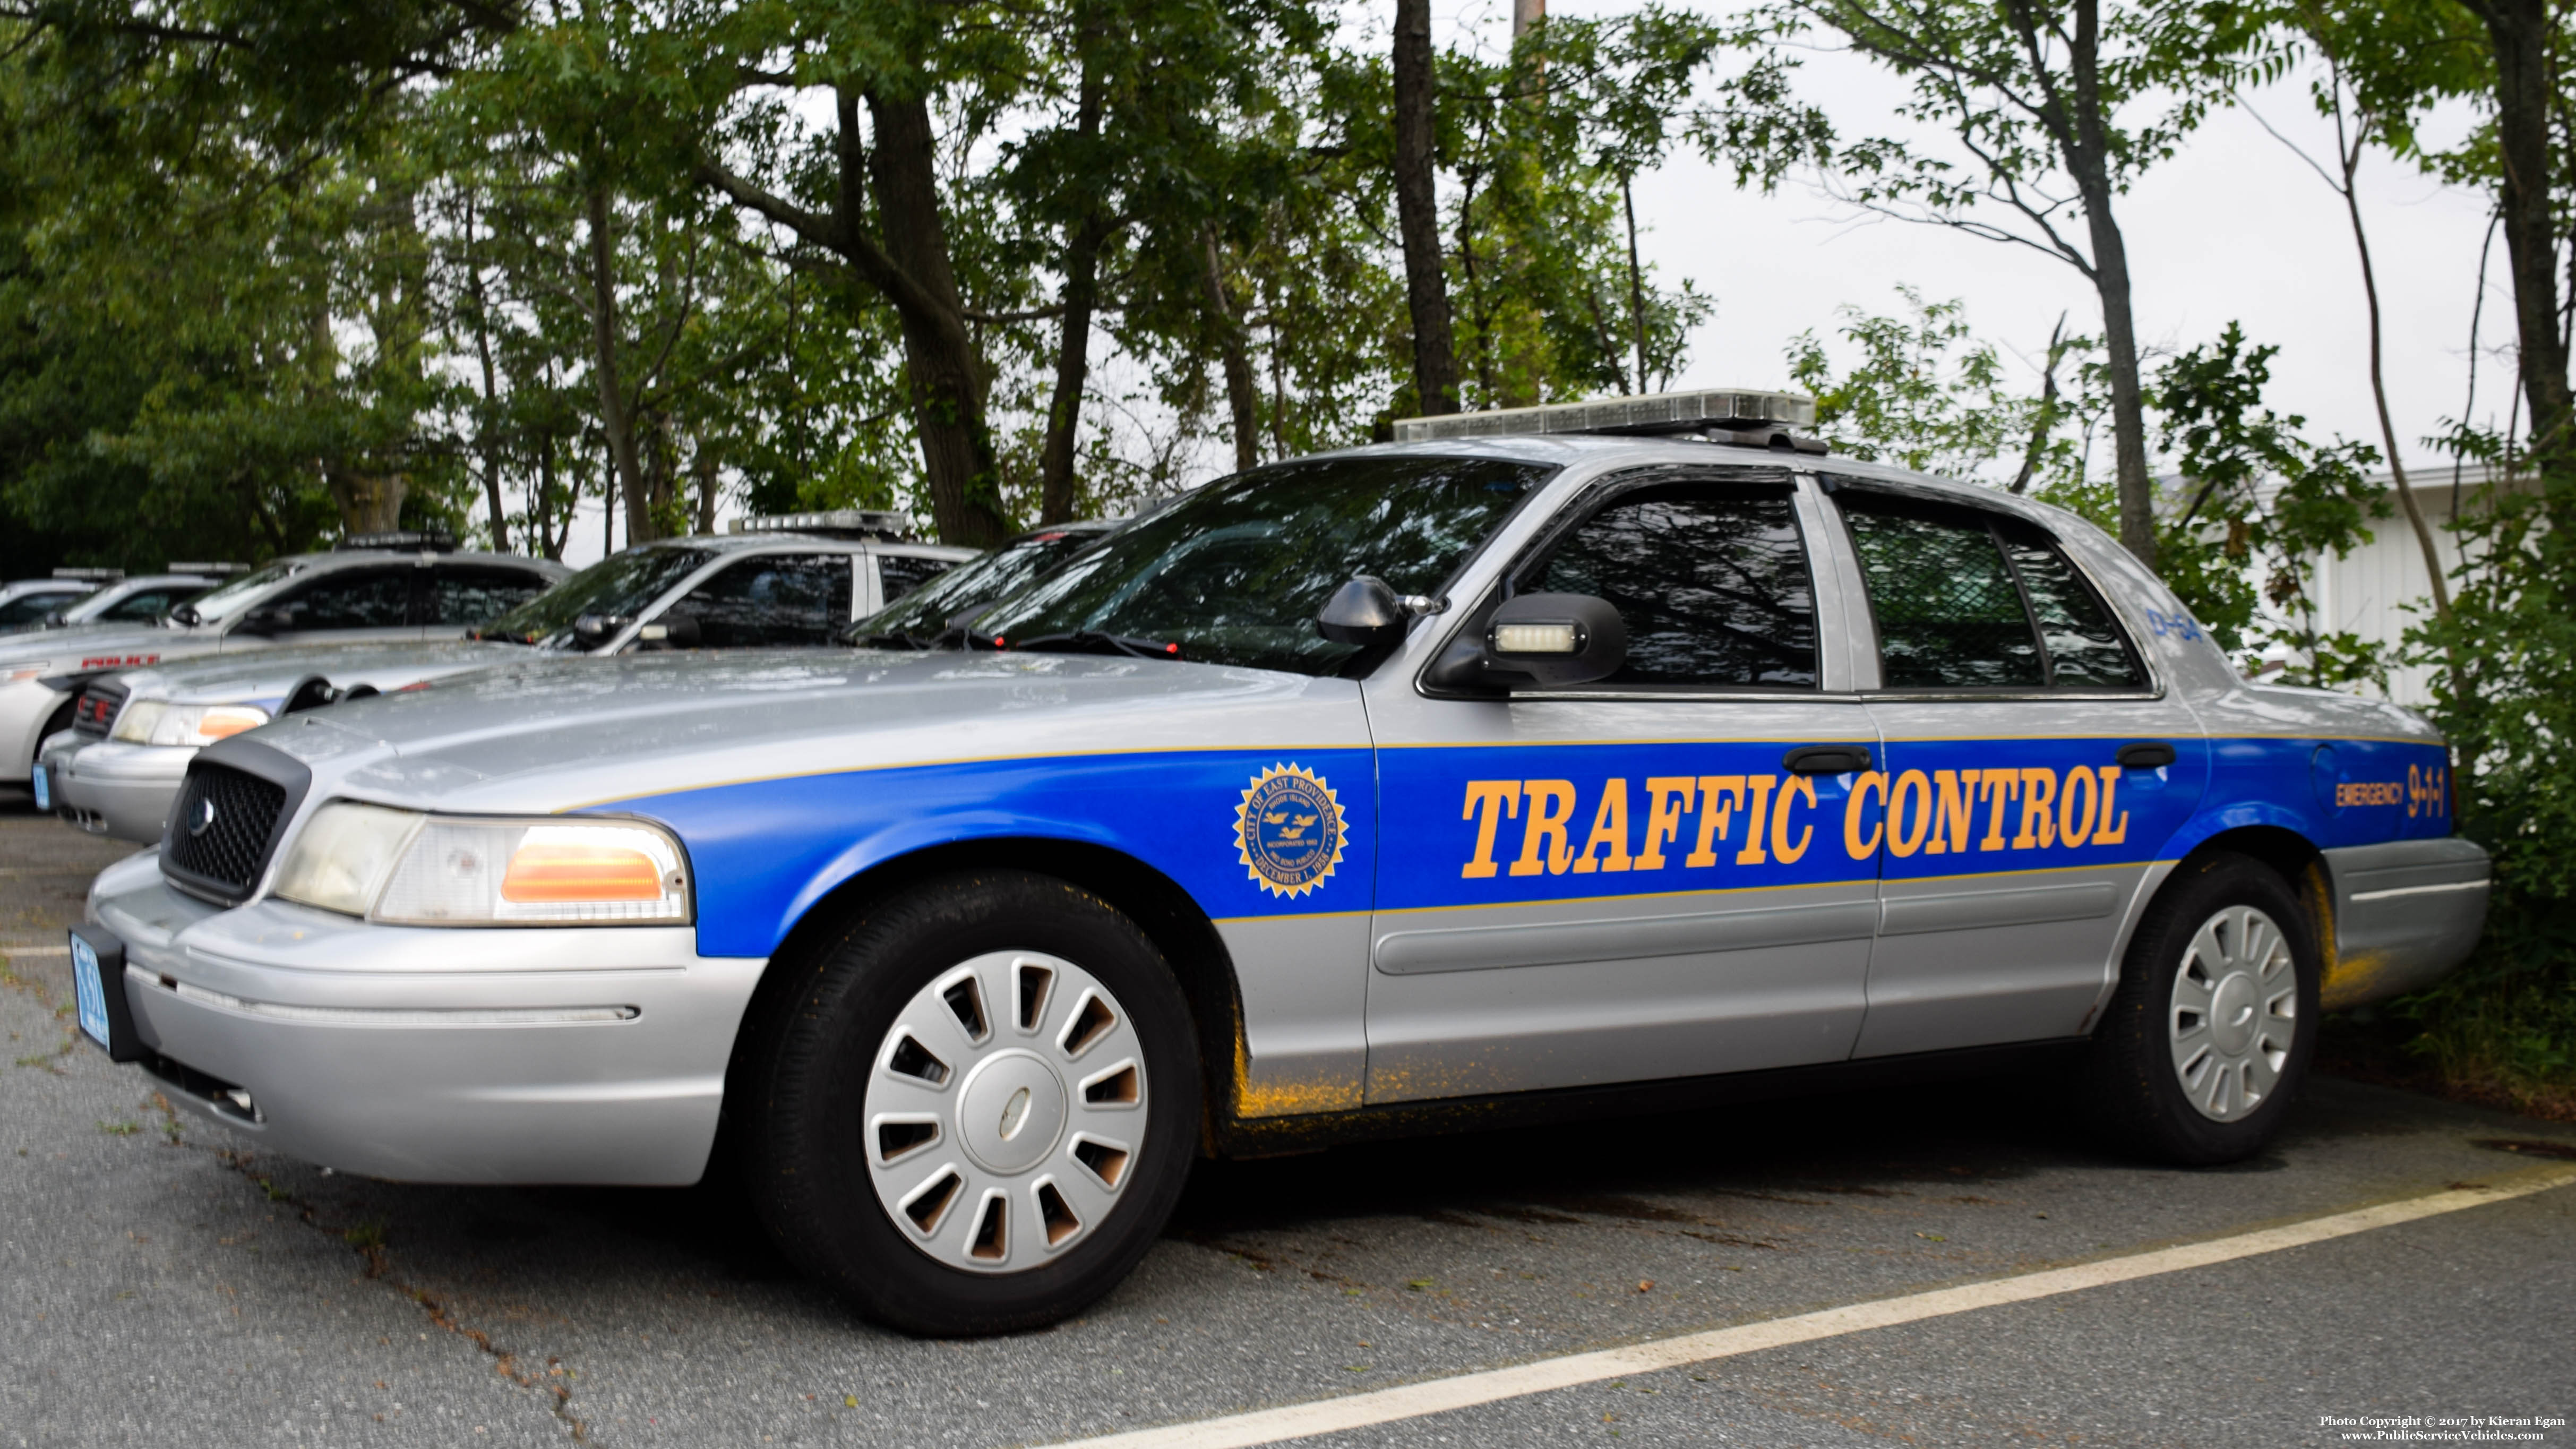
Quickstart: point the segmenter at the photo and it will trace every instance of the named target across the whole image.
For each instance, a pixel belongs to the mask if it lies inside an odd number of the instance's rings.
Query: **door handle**
[[[1836,744],[1794,747],[1783,756],[1783,767],[1790,773],[1800,775],[1830,775],[1869,770],[1872,765],[1872,753],[1868,746],[1860,744]]]
[[[2178,757],[2173,745],[2163,742],[2140,742],[2123,745],[2115,753],[2116,763],[2125,770],[2146,770],[2172,765]]]

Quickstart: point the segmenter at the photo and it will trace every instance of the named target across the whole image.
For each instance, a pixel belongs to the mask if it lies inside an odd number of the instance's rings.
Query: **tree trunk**
[[[1063,261],[1062,320],[1053,388],[1040,458],[1040,523],[1049,525],[1073,519],[1076,505],[1074,466],[1083,392],[1087,384],[1088,349],[1097,299],[1097,266],[1111,229],[1094,196],[1087,214],[1069,235]],[[1087,141],[1098,136],[1103,108],[1101,83],[1096,65],[1086,60],[1081,75],[1076,132]]]
[[[398,527],[401,507],[407,493],[408,477],[400,472],[381,475],[355,473],[335,462],[326,462],[324,469],[325,484],[340,513],[344,536],[389,532]]]
[[[1634,213],[1631,176],[1623,172],[1621,176],[1621,191],[1626,227],[1628,275],[1636,360],[1636,392],[1642,396],[1650,391],[1648,376],[1647,327],[1638,241],[1638,230]]]
[[[2530,418],[2531,455],[2544,478],[2575,471],[2576,440],[2570,437],[2571,408],[2567,346],[2560,325],[2556,267],[2557,242],[2550,199],[2550,109],[2553,98],[2548,54],[2554,21],[2547,0],[2466,0],[2487,27],[2496,64],[2496,133],[2503,180],[2499,204],[2514,289],[2519,375]],[[2552,518],[2561,527],[2576,520]]]
[[[876,143],[867,164],[886,257],[915,283],[931,306],[909,306],[895,298],[934,519],[941,542],[989,548],[1003,542],[1012,530],[1001,505],[998,468],[986,422],[982,359],[968,332],[952,266],[937,186],[935,132],[925,99],[866,98]],[[856,215],[844,212],[844,225],[856,226]]]
[[[2382,320],[2374,267],[2357,198],[2356,173],[2362,142],[2369,130],[2365,122],[2361,136],[2348,146],[2339,144],[2343,194],[2353,232],[2364,285],[2369,333],[2369,374],[2375,407],[2396,492],[2422,553],[2437,617],[2447,622],[2450,614],[2449,588],[2441,564],[2434,534],[2400,460],[2384,382]]]
[[[717,461],[714,451],[701,443],[692,456],[692,470],[696,484],[696,534],[714,535],[720,481]]]
[[[2075,113],[2065,119],[2071,132],[2057,138],[2082,199],[2092,251],[2092,275],[2103,312],[2106,362],[2112,397],[2120,543],[2152,571],[2157,563],[2153,481],[2148,468],[2142,390],[2124,238],[2114,220],[2106,135],[2099,88],[2099,0],[2080,0],[2076,36],[2068,57]]]
[[[1204,276],[1211,312],[1211,320],[1216,332],[1231,417],[1236,467],[1239,472],[1251,469],[1258,463],[1258,410],[1257,385],[1248,360],[1242,329],[1228,294],[1221,252],[1213,226],[1202,226]]]
[[[621,379],[610,200],[605,188],[594,188],[587,197],[590,264],[593,296],[591,309],[595,348],[594,369],[599,391],[602,425],[607,441],[616,490],[626,510],[629,545],[655,538],[633,423]]]
[[[465,199],[465,260],[469,295],[474,313],[474,333],[481,378],[484,409],[476,429],[476,444],[489,514],[489,526],[494,552],[509,552],[508,525],[501,492],[499,455],[490,436],[497,403],[496,371],[490,343],[489,313],[482,269],[472,250],[476,225],[474,195],[469,189]]]
[[[1457,374],[1450,307],[1442,273],[1435,180],[1436,152],[1434,55],[1431,38],[1429,0],[1397,0],[1393,55],[1395,180],[1413,338],[1415,380],[1422,416],[1445,414],[1457,411]]]

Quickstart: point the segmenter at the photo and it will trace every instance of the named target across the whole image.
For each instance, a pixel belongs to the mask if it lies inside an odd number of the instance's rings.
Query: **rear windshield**
[[[1521,501],[1556,472],[1553,466],[1503,460],[1378,456],[1315,459],[1278,464],[1210,484],[1164,511],[1097,542],[1051,574],[1005,598],[975,622],[970,645],[989,648],[1134,654],[1331,676],[1360,652],[1360,646],[1325,641],[1313,621],[1328,596],[1355,575],[1375,575],[1401,595],[1435,594]]]

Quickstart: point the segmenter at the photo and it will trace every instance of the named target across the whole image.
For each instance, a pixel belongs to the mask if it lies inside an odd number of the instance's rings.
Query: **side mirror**
[[[1568,687],[1596,682],[1615,674],[1626,662],[1626,628],[1615,607],[1596,596],[1534,592],[1513,597],[1494,609],[1481,639],[1470,636],[1455,641],[1426,675],[1426,681],[1440,688],[1474,691],[1494,689]]]
[[[577,644],[586,651],[595,650],[603,646],[630,621],[625,615],[583,614],[574,621],[573,631]]]
[[[246,611],[237,627],[239,632],[257,635],[272,635],[293,630],[296,623],[294,611],[282,606],[263,606]]]
[[[692,614],[672,610],[638,629],[639,647],[644,650],[691,649],[700,647],[701,627],[698,618]]]
[[[52,610],[45,614],[41,622],[41,626],[47,628],[56,628],[63,627],[67,622],[64,612],[60,610]]]
[[[1328,641],[1367,646],[1401,637],[1411,617],[1404,600],[1379,578],[1363,575],[1347,581],[1321,607],[1315,621],[1319,634]]]

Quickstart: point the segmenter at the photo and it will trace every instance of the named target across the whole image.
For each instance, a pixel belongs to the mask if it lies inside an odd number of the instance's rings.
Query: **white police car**
[[[165,848],[103,873],[77,947],[84,1028],[194,1107],[275,1148],[350,1172],[440,1182],[691,1183],[725,1132],[785,1250],[873,1316],[923,1332],[989,1331],[1049,1321],[1108,1291],[1156,1237],[1197,1153],[1268,1152],[1390,1132],[1665,1105],[2065,1054],[2122,1141],[2179,1163],[2242,1158],[2276,1131],[2311,1056],[2319,1009],[2420,986],[2470,950],[2483,916],[2487,858],[2451,833],[2444,743],[2403,709],[2328,693],[2247,686],[2155,580],[2092,527],[2027,500],[1788,447],[1802,399],[1697,394],[1430,423],[1487,430],[1291,461],[1229,478],[1094,544],[976,619],[969,648],[535,662],[286,720],[212,745],[193,765]],[[1667,427],[1664,436],[1553,435],[1566,422]]]

